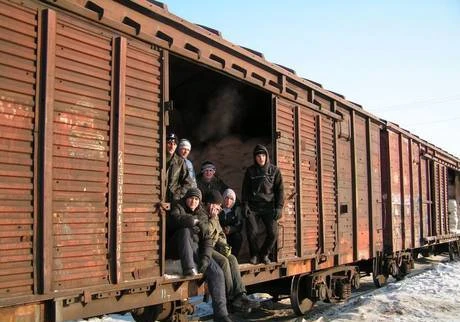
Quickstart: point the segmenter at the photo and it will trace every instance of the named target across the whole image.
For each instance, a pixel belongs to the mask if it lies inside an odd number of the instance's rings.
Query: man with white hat
[[[177,145],[177,137],[174,133],[170,133],[167,137],[166,144],[166,175],[167,181],[166,202],[176,202],[183,198],[188,189],[192,187],[192,181],[190,177],[189,172],[183,159],[178,155],[175,152]]]
[[[189,172],[189,175],[192,181],[192,187],[196,187],[197,186],[196,181],[196,177],[193,164],[188,158],[189,155],[191,150],[191,144],[189,140],[184,138],[179,141],[179,144],[177,148],[177,154],[183,158]]]

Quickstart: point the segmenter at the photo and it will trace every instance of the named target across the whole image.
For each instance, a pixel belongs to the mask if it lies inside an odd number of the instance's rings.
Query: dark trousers
[[[221,268],[223,272],[227,294],[227,298],[231,301],[237,296],[243,293],[246,293],[246,290],[242,280],[239,268],[238,262],[235,256],[231,254],[227,257],[221,254],[215,250],[213,250],[212,257],[217,263]]]
[[[183,271],[193,268],[196,268],[199,261],[198,247],[198,243],[193,240],[192,236],[192,232],[190,228],[184,228],[176,231],[167,242],[167,258],[180,259]],[[211,258],[209,265],[204,273],[204,275],[208,284],[208,289],[212,299],[212,304],[215,317],[223,317],[228,315],[226,300],[226,292],[224,274],[219,264]]]
[[[277,221],[273,219],[273,210],[267,211],[251,211],[247,218],[247,234],[250,253],[251,257],[256,256],[263,257],[270,254],[277,240],[278,234],[278,226]],[[266,237],[262,247],[259,248],[257,237],[259,231],[258,228],[258,220],[261,219],[265,227],[266,231]]]
[[[183,272],[184,271],[189,270],[193,268],[197,268],[196,262],[198,262],[198,245],[193,239],[192,230],[189,228],[183,228],[174,232],[174,233],[171,237],[166,244],[166,257],[173,259],[180,259]]]
[[[242,240],[243,240],[241,232],[238,231],[226,236],[228,245],[230,245],[232,248],[231,253],[236,257],[238,257],[242,244]]]

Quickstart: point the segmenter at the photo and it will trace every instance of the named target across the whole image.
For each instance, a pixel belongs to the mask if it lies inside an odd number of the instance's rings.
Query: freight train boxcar
[[[61,321],[130,310],[139,322],[187,316],[193,309],[187,298],[204,293],[202,277],[167,276],[165,256],[165,219],[169,205],[165,201],[165,138],[167,130],[192,140],[195,166],[208,158],[215,162],[222,178],[239,193],[245,167],[252,163],[252,149],[257,142],[269,146],[271,160],[283,171],[286,198],[276,250],[271,265],[242,264],[241,271],[248,288],[254,291],[270,289],[273,295],[289,294],[295,313],[304,314],[317,300],[347,299],[353,286],[359,286],[359,274],[372,273],[380,285],[390,273],[390,265],[399,255],[434,250],[437,245],[458,244],[458,236],[446,231],[446,197],[459,199],[459,159],[366,112],[361,106],[296,75],[294,70],[265,61],[262,53],[230,43],[214,29],[190,23],[170,13],[165,5],[156,1],[55,0],[43,1],[0,0],[0,315],[24,320]]]

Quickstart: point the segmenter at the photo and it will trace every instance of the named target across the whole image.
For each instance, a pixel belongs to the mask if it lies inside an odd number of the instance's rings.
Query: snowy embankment
[[[333,306],[323,313],[316,321],[405,321],[460,321],[460,299],[459,295],[460,287],[460,261],[453,262],[443,262],[438,264],[432,269],[424,271],[416,275],[397,282],[390,283],[384,287],[354,298],[345,303]]]

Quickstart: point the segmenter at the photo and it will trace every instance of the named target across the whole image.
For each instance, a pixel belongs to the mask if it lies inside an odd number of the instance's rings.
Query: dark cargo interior
[[[216,164],[217,170],[217,175],[240,196],[241,186],[245,168],[252,163],[252,150],[256,143],[266,144],[272,154],[271,143],[272,102],[270,93],[261,90],[225,75],[178,57],[170,56],[170,98],[173,102],[173,109],[170,113],[170,120],[167,131],[176,133],[179,138],[186,138],[191,141],[192,147],[189,159],[193,162],[196,173],[199,173],[202,161],[209,160]]]

